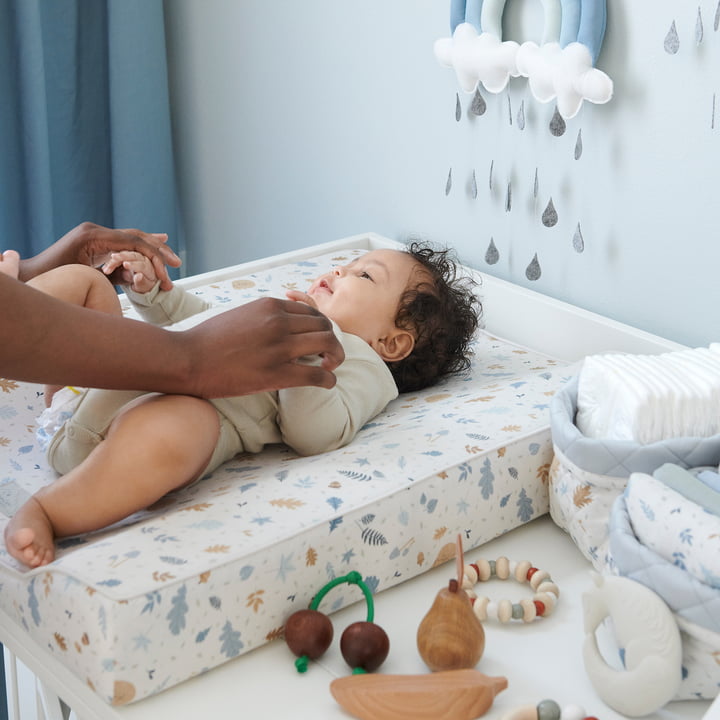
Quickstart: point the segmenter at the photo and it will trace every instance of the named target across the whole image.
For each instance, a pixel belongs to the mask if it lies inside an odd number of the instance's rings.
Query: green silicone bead
[[[560,720],[561,714],[561,709],[557,702],[550,699],[546,699],[537,704],[537,714],[538,720]]]

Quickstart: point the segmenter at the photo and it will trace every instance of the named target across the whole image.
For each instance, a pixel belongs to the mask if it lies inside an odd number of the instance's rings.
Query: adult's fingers
[[[140,238],[143,241],[151,245],[160,252],[167,264],[173,267],[179,267],[182,263],[182,261],[167,243],[168,241],[168,233],[150,233],[134,228],[127,228],[120,231],[128,233]]]
[[[285,367],[277,385],[277,389],[282,389],[287,387],[310,386],[318,386],[330,389],[336,384],[336,377],[331,371],[337,364],[330,368],[293,363]]]
[[[292,343],[289,347],[290,354],[294,359],[319,354],[322,359],[322,366],[324,370],[332,371],[344,361],[345,357],[344,351],[336,336],[330,331],[310,331],[293,335]]]

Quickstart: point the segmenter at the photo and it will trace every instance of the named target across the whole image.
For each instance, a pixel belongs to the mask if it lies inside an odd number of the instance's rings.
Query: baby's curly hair
[[[428,387],[447,375],[467,370],[470,366],[471,342],[480,322],[482,305],[474,290],[477,284],[471,277],[458,274],[458,264],[450,249],[439,249],[421,241],[412,241],[406,250],[422,266],[419,283],[405,291],[400,301],[395,321],[398,327],[412,332],[416,338],[413,351],[403,360],[387,363],[400,392],[412,392]]]

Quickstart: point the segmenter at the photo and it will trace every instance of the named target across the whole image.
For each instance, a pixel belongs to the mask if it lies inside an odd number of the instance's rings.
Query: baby
[[[446,375],[468,368],[471,341],[479,322],[480,305],[469,278],[460,276],[448,252],[413,243],[407,250],[380,249],[367,252],[346,265],[336,267],[315,280],[306,292],[288,291],[288,298],[312,305],[331,319],[347,358],[336,370],[335,388],[301,387],[209,401],[193,396],[90,389],[84,392],[72,415],[55,434],[48,449],[48,461],[62,476],[33,495],[11,519],[5,530],[6,547],[11,555],[31,568],[47,564],[55,558],[54,539],[100,529],[149,506],[169,492],[194,482],[240,452],[258,452],[268,443],[285,443],[300,454],[316,454],[340,447],[351,441],[359,429],[401,392],[420,390]],[[151,263],[137,252],[116,253],[104,270],[109,273],[122,265],[130,283],[125,292],[146,319],[159,324],[172,324],[209,309],[205,301],[175,285],[170,291],[161,291]],[[83,266],[63,266],[31,280],[31,285],[58,298],[104,312],[121,313],[115,289],[99,271]]]

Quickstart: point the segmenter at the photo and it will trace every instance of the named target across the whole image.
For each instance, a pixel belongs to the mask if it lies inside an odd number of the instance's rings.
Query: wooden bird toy
[[[422,659],[433,672],[472,668],[478,663],[484,651],[485,643],[485,635],[483,627],[473,611],[471,601],[468,595],[461,587],[464,564],[461,538],[458,534],[456,550],[457,579],[450,580],[447,588],[443,588],[438,592],[432,605],[420,624],[417,633],[417,646]]]
[[[470,668],[436,673],[425,675],[354,675],[336,679],[331,682],[330,689],[334,698],[349,713],[362,720],[437,720],[442,717],[454,720],[472,720],[484,714],[491,706],[496,695],[507,687],[507,679],[503,677],[490,677]]]

